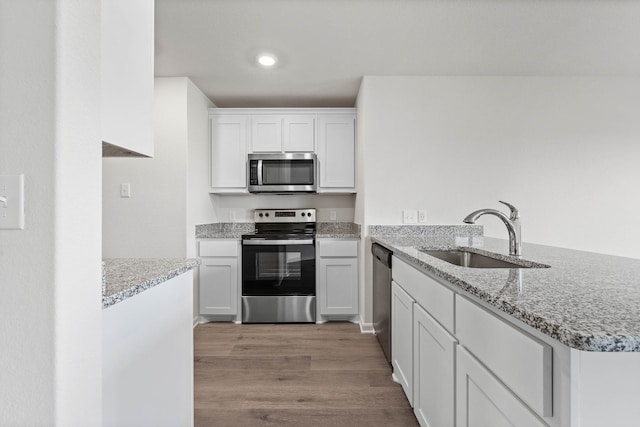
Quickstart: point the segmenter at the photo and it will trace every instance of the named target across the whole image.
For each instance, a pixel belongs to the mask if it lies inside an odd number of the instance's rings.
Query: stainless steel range
[[[242,236],[242,322],[249,323],[316,322],[316,282],[315,249],[316,209],[294,209],[292,210],[258,210],[254,212],[256,227],[256,233]]]

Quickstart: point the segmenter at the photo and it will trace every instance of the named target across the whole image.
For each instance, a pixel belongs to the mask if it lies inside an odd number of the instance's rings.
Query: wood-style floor
[[[418,426],[417,422],[400,386],[391,380],[391,371],[374,335],[361,333],[357,325],[348,323],[260,325],[256,324],[208,323],[196,327],[194,334],[195,406],[195,423],[196,427],[213,426],[217,427],[288,426],[386,426]]]

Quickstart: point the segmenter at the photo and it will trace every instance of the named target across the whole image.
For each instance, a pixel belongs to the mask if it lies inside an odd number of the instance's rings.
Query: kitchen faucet
[[[463,223],[473,224],[481,216],[487,214],[495,215],[503,221],[507,228],[509,236],[509,253],[513,256],[521,257],[521,224],[518,210],[512,205],[503,201],[498,201],[510,208],[510,216],[508,216],[502,212],[494,209],[481,209],[473,212],[463,219]]]

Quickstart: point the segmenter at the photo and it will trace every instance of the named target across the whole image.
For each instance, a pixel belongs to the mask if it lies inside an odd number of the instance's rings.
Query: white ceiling
[[[626,0],[277,0],[156,0],[156,76],[188,76],[218,107],[294,107],[353,106],[363,75],[640,75],[640,1]],[[279,58],[278,66],[270,71],[255,66],[255,55],[263,49],[274,52]]]

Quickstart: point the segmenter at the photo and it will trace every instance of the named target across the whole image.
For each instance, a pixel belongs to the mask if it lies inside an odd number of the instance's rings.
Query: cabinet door
[[[355,191],[355,116],[350,114],[318,114],[318,148],[317,153],[319,165],[319,191]]]
[[[260,115],[258,116],[252,116],[251,123],[252,132],[251,149],[252,153],[263,152],[282,152],[282,121],[283,117],[279,115]]]
[[[154,126],[153,122],[154,106],[154,1],[109,0],[101,2],[101,63],[97,64],[101,69],[101,95],[99,99],[101,103],[102,141],[148,156],[154,156]]]
[[[514,426],[523,427],[541,427],[547,425],[525,406],[520,400],[469,353],[462,346],[458,346],[456,366],[457,379],[456,401],[457,413],[457,427],[510,427]]]
[[[320,306],[320,315],[354,315],[358,314],[358,267],[357,258],[324,258],[320,257],[318,263],[319,273],[318,277]]]
[[[247,189],[247,120],[246,116],[236,115],[215,115],[210,118],[211,130],[211,192],[240,192]]]
[[[282,147],[284,152],[314,152],[315,144],[315,115],[290,115],[283,118],[283,142]]]
[[[200,314],[217,315],[236,315],[238,304],[238,258],[221,258],[201,258],[201,264],[199,268],[199,294]]]
[[[409,402],[413,407],[413,307],[414,301],[397,283],[392,282],[392,305],[391,309],[392,341],[392,353],[393,376],[394,380],[401,384]]]
[[[455,398],[454,388],[455,376],[455,354],[456,340],[422,308],[418,304],[414,304],[414,320],[413,329],[414,339],[413,374],[413,395],[414,413],[422,426],[454,426],[455,412],[454,406]]]

